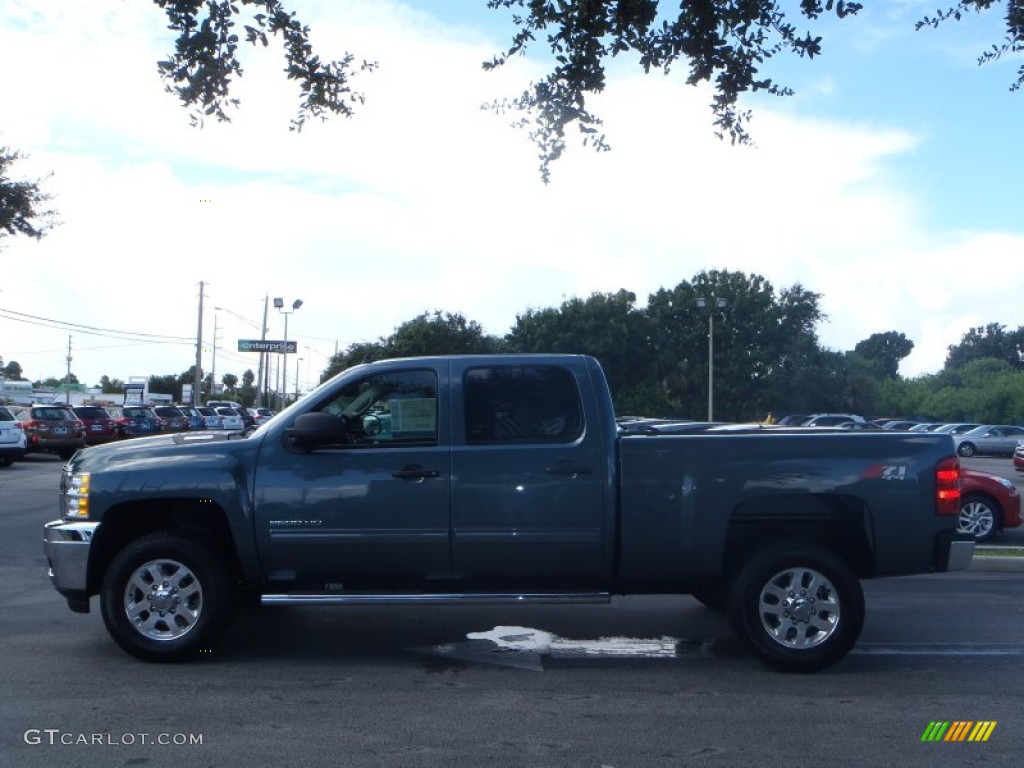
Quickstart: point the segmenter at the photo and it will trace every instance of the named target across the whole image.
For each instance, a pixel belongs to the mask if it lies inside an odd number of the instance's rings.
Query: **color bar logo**
[[[933,721],[927,726],[920,740],[926,742],[949,741],[961,742],[966,741],[979,742],[988,740],[994,730],[997,721]]]

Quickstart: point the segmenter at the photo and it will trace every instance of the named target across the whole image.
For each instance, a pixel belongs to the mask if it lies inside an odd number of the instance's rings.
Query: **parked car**
[[[185,406],[181,405],[175,407],[186,417],[189,431],[200,431],[206,428],[204,418],[197,408],[190,406]]]
[[[913,428],[918,426],[921,423],[913,420],[892,420],[882,424],[882,429],[889,431],[909,431]]]
[[[275,415],[274,411],[268,408],[249,408],[248,411],[253,418],[256,426],[258,426],[264,423]]]
[[[188,430],[188,418],[177,407],[171,406],[156,406],[152,409],[161,420],[161,430],[165,432],[183,432]]]
[[[778,419],[776,424],[780,426],[800,426],[813,417],[809,414],[788,414]]]
[[[8,466],[16,460],[21,458],[25,452],[27,444],[26,434],[22,424],[8,408],[0,406],[0,467]]]
[[[160,420],[151,407],[139,405],[128,405],[111,410],[111,415],[116,419],[119,437],[126,438],[159,434],[161,430]]]
[[[209,401],[207,405],[218,409],[224,407],[230,408],[238,414],[243,420],[243,430],[256,425],[254,418],[246,408],[242,407],[239,403],[231,401]]]
[[[982,425],[975,423],[949,423],[941,426],[934,430],[938,433],[946,433],[954,435],[959,435],[976,428]]]
[[[83,422],[85,429],[85,436],[87,445],[93,445],[105,443],[118,439],[117,423],[104,408],[97,406],[74,406],[71,411]]]
[[[1014,483],[1006,478],[973,469],[961,468],[960,488],[961,492],[961,507],[957,531],[973,535],[978,543],[988,541],[1003,529],[1021,526],[1020,495]]]
[[[215,408],[216,413],[223,419],[221,429],[241,431],[246,428],[245,422],[241,415],[235,408],[224,406]]]
[[[1016,445],[1012,460],[1015,470],[1020,471],[1024,471],[1024,440],[1020,440]]]
[[[864,422],[865,420],[862,416],[851,414],[828,413],[830,414],[819,414],[815,415],[803,423],[803,426],[837,426],[852,422]]]
[[[1024,427],[1009,425],[983,425],[954,437],[957,452],[960,456],[967,457],[978,455],[999,455],[1012,456],[1016,448],[1018,440],[1024,438]]]
[[[74,413],[69,406],[54,404],[41,404],[24,407],[15,411],[15,416],[20,420],[26,436],[26,453],[37,452],[52,452],[67,460],[78,450],[86,445],[84,424]]]
[[[223,418],[217,412],[215,408],[204,406],[196,408],[204,420],[204,428],[210,430],[218,430],[223,428]]]

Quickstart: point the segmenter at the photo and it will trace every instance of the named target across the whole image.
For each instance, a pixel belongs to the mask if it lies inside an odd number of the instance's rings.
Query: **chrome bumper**
[[[97,522],[66,522],[59,520],[44,524],[44,549],[48,562],[50,579],[56,589],[61,592],[85,593],[88,585],[87,580],[89,552],[92,538],[99,525]]]

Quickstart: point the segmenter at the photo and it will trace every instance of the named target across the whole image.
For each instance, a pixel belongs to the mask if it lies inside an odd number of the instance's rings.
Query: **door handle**
[[[569,462],[558,462],[545,468],[545,473],[562,476],[574,476],[591,473],[590,467],[575,465]]]
[[[440,476],[440,472],[436,470],[430,470],[423,468],[421,465],[415,464],[413,465],[408,465],[392,472],[392,476],[399,479],[415,480],[436,478]]]

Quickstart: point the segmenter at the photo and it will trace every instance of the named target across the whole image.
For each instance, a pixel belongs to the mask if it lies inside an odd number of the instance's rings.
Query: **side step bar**
[[[266,605],[423,605],[490,604],[589,604],[610,602],[611,594],[606,592],[578,593],[501,594],[479,593],[458,594],[450,593],[426,594],[335,594],[326,593],[298,594],[266,594],[261,597],[261,604]]]

